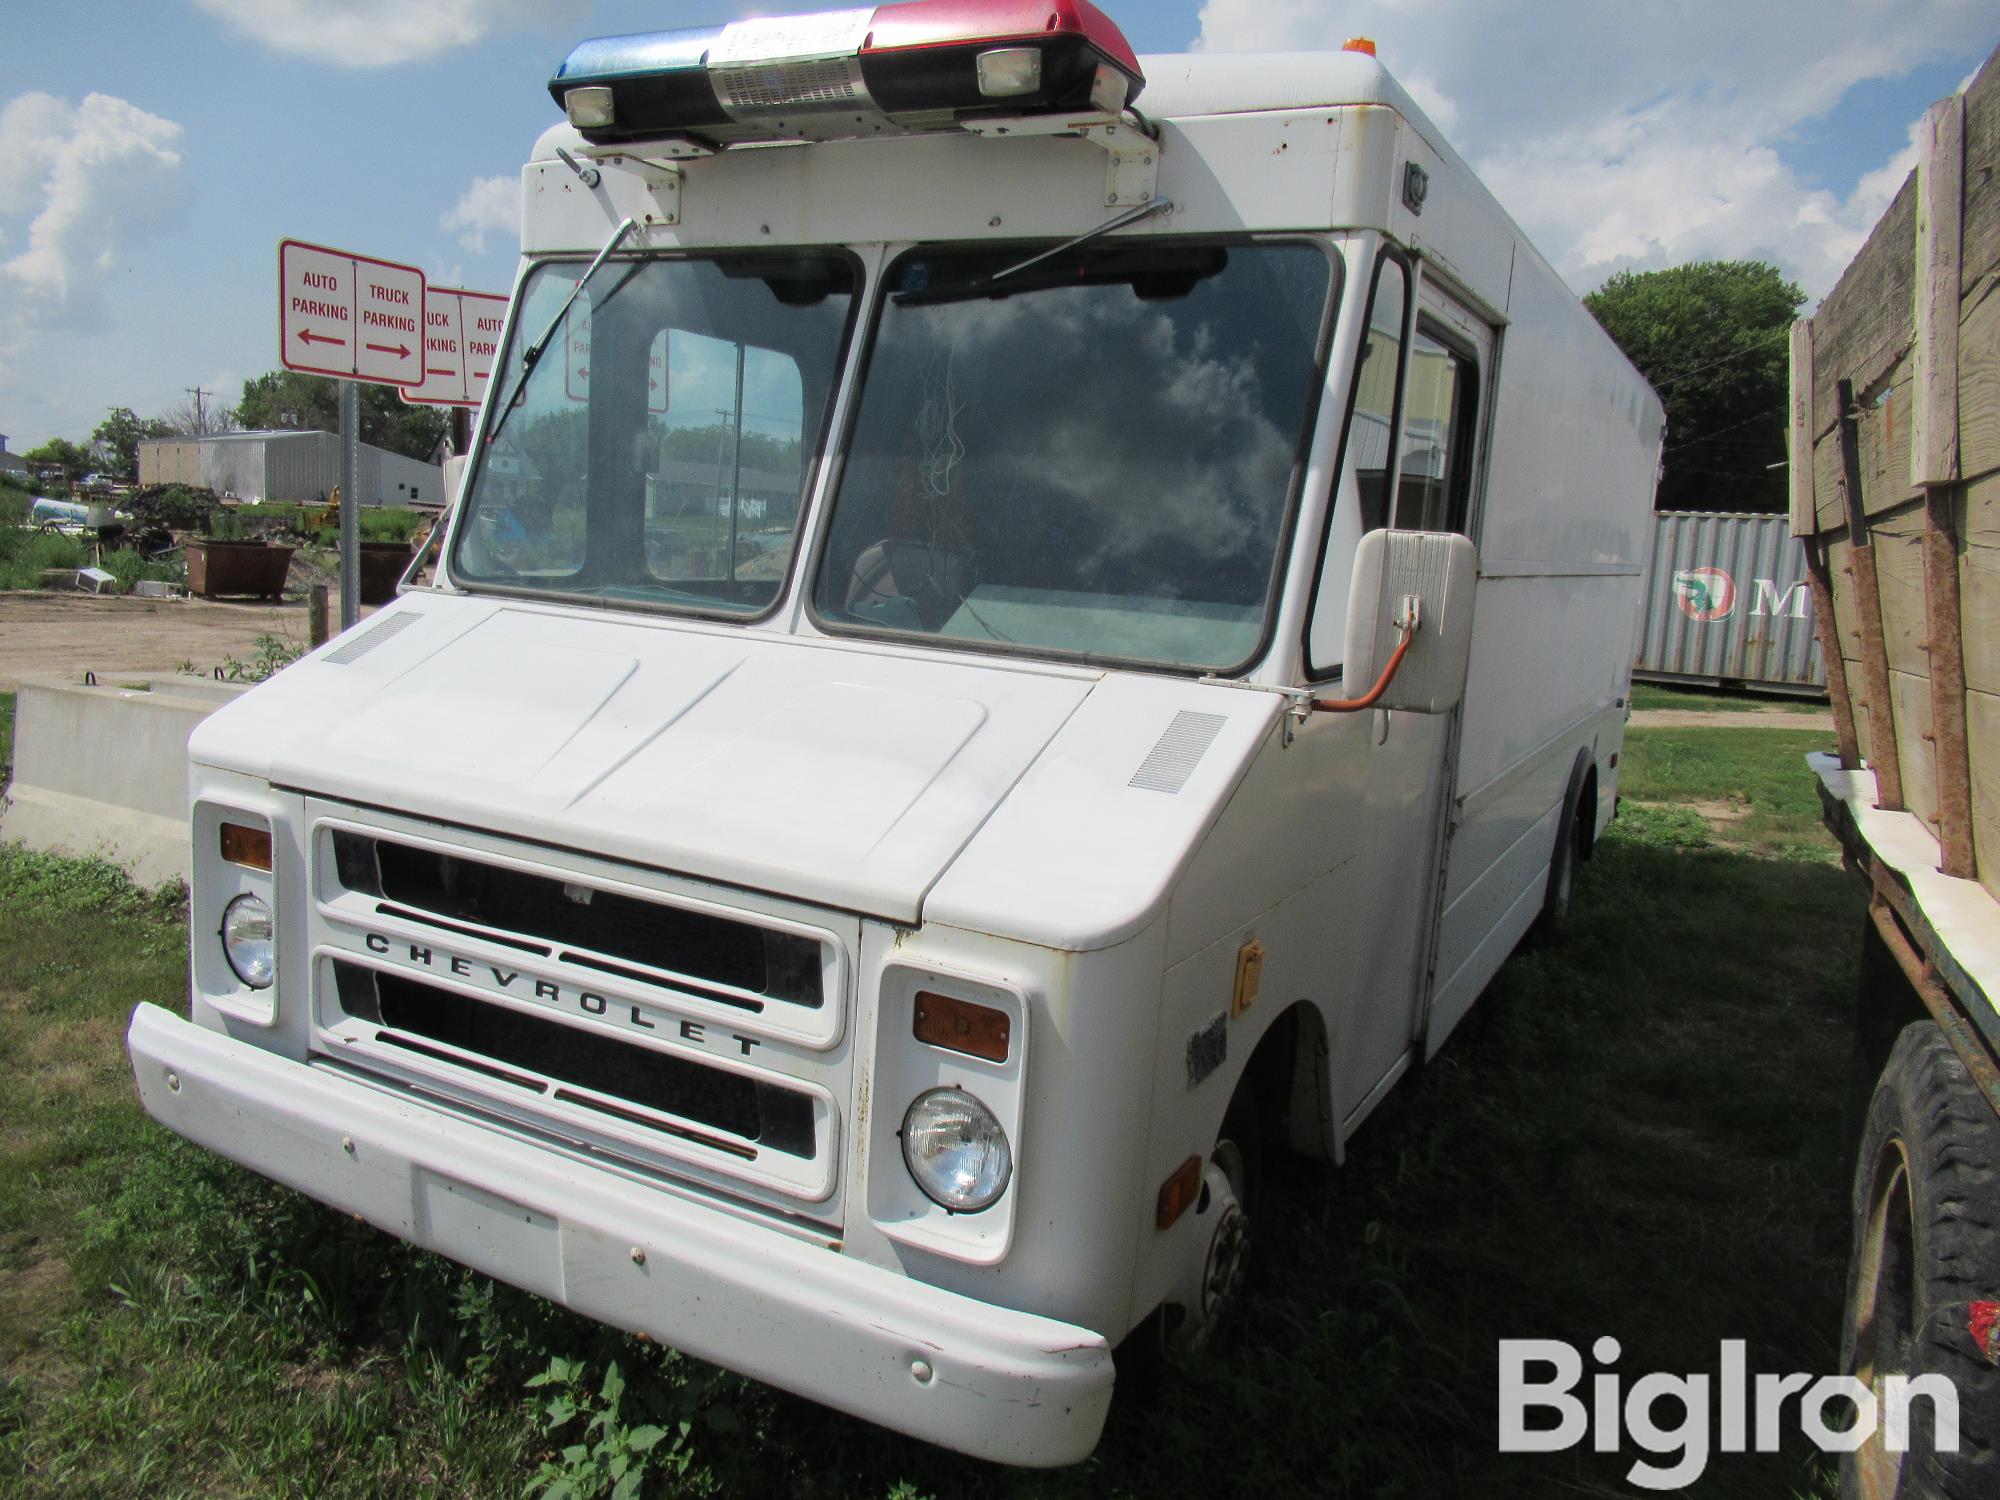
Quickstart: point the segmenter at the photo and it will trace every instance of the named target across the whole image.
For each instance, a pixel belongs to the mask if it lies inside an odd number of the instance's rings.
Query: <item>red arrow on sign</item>
[[[410,351],[407,347],[402,345],[394,346],[386,346],[369,343],[363,346],[370,351],[395,354],[400,358],[407,358]]]
[[[299,335],[300,341],[309,345],[313,343],[321,343],[344,346],[348,342],[344,339],[326,335],[319,335],[307,330],[302,330]]]

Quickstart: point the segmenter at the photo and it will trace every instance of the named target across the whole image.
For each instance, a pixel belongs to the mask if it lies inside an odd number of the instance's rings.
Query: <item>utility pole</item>
[[[193,397],[195,414],[194,435],[198,437],[206,435],[204,399],[208,393],[201,387],[184,388]]]

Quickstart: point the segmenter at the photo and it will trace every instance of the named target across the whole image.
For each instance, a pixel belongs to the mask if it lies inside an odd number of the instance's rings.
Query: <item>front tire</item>
[[[1876,1431],[1858,1451],[1841,1457],[1843,1500],[1978,1500],[2000,1494],[2000,1279],[2000,1120],[1936,1024],[1925,1019],[1902,1030],[1877,1083],[1864,1124],[1856,1169],[1853,1204],[1854,1233],[1842,1351],[1844,1369],[1876,1392]],[[1891,1376],[1946,1376],[1958,1394],[1958,1451],[1938,1452],[1934,1401],[1921,1397],[1911,1402],[1908,1452],[1892,1452],[1885,1441],[1883,1386]]]

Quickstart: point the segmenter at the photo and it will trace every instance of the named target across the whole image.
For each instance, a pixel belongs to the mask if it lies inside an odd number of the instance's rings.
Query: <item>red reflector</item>
[[[1008,1057],[1011,1030],[1009,1017],[1002,1011],[925,990],[916,996],[913,1035],[926,1043],[999,1064]]]
[[[1162,1185],[1158,1194],[1156,1214],[1156,1227],[1161,1230],[1171,1227],[1178,1219],[1197,1199],[1202,1181],[1202,1157],[1197,1154],[1186,1159]]]
[[[220,825],[220,856],[227,863],[268,872],[272,870],[272,837],[269,831],[226,822]]]

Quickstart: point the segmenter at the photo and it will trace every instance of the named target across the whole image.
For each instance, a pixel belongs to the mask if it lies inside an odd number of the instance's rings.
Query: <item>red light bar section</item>
[[[909,3],[880,6],[875,12],[862,55],[908,49],[975,44],[983,46],[1064,38],[1083,42],[1132,79],[1134,96],[1144,81],[1135,52],[1110,18],[1086,0],[913,0]]]

